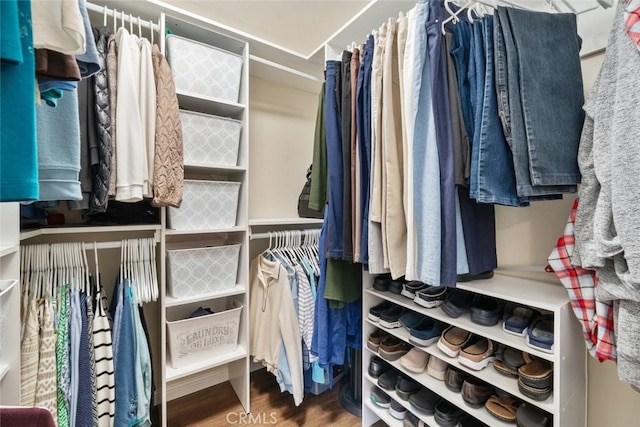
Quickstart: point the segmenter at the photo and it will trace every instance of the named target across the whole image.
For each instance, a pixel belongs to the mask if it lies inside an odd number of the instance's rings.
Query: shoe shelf
[[[492,385],[497,388],[515,396],[520,399],[551,413],[554,411],[553,394],[543,401],[537,401],[521,394],[518,388],[517,378],[511,378],[501,374],[494,369],[491,363],[484,370],[476,371],[471,369],[459,363],[458,359],[449,357],[442,352],[436,344],[426,347],[417,347],[425,352],[444,361],[450,365],[455,367],[467,373]],[[404,327],[392,329],[385,328],[374,322],[367,319],[366,322],[412,345],[409,340],[409,333]]]
[[[412,300],[401,295],[375,290],[371,286],[375,277],[363,272],[363,339],[366,340],[370,333],[378,328],[408,343],[410,334],[404,327],[392,329],[385,328],[367,318],[369,309],[385,300],[420,314],[463,329],[477,335],[554,363],[553,384],[553,394],[543,401],[536,401],[519,392],[517,379],[502,375],[493,368],[492,364],[481,371],[475,371],[460,364],[457,358],[449,358],[434,345],[427,347],[419,347],[427,353],[513,396],[521,401],[554,415],[552,427],[584,427],[586,406],[586,366],[587,354],[580,325],[572,311],[571,302],[565,289],[558,284],[497,274],[491,279],[457,284],[457,288],[509,302],[524,305],[554,315],[554,345],[553,354],[528,346],[524,337],[510,334],[502,330],[502,321],[493,327],[472,323],[469,312],[457,318],[451,318],[440,308],[424,308]],[[448,390],[443,382],[432,377],[425,372],[418,374],[406,370],[398,361],[388,362],[398,370],[488,425],[501,427],[509,424],[497,419],[483,408],[475,409],[466,404],[460,394]],[[366,399],[367,403],[363,408],[363,425],[368,426],[381,419],[380,412],[387,412],[380,408],[369,409],[374,405]],[[370,359],[376,354],[364,346],[363,357],[363,385],[369,387],[368,368]],[[363,393],[367,393],[371,388],[363,388]]]
[[[395,391],[391,391],[380,388],[377,384],[377,380],[366,373],[364,377],[373,387],[377,387],[391,397],[395,401],[407,409],[407,411],[411,412],[421,420],[428,426],[438,426],[433,415],[426,415],[413,407],[408,401],[401,399]],[[363,394],[371,405],[377,409],[386,412],[388,417],[401,425],[403,421],[395,418],[384,408],[380,408],[373,404],[369,398],[369,393],[372,387],[367,387],[363,392]]]
[[[167,295],[165,298],[165,307],[171,307],[184,305],[196,302],[205,301],[222,298],[230,296],[241,295],[245,294],[247,288],[243,285],[238,284],[230,289],[213,293],[181,298],[175,298]]]
[[[402,427],[404,422],[391,416],[388,409],[378,407],[372,403],[370,399],[366,398],[365,397],[364,402],[365,406],[372,412],[381,420],[385,422],[388,426],[393,427]],[[428,426],[437,426],[433,423]]]
[[[422,307],[406,297],[389,292],[383,292],[370,288],[365,291],[379,298],[390,301],[396,304],[421,314],[438,320],[451,325],[456,326],[473,333],[506,345],[510,347],[518,349],[550,361],[554,360],[553,354],[544,352],[531,347],[526,344],[525,338],[507,333],[503,331],[501,322],[494,326],[485,326],[472,322],[468,312],[455,319],[450,317],[440,308],[426,308]]]
[[[445,385],[444,381],[439,380],[431,376],[425,372],[418,374],[409,371],[402,366],[398,360],[394,361],[386,361],[397,370],[408,376],[430,390],[437,394],[442,398],[448,401],[479,420],[492,427],[502,427],[513,426],[513,424],[501,421],[490,414],[484,407],[474,408],[468,405],[462,398],[461,394],[450,391]],[[395,392],[389,393],[392,398],[397,399],[391,395],[395,395]],[[371,378],[366,372],[363,376]],[[437,425],[434,421],[428,425]],[[377,354],[373,352],[367,348],[370,353]],[[416,411],[412,410],[414,414],[418,415]],[[409,403],[407,408],[411,410]],[[402,405],[405,401],[400,402]]]

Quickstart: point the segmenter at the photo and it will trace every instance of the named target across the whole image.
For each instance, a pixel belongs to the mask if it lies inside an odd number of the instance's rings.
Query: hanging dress
[[[56,335],[54,325],[54,312],[49,297],[45,297],[39,300],[40,327],[39,359],[35,400],[35,406],[43,407],[50,411],[54,419],[57,419],[57,402],[56,398],[57,392],[56,369]]]

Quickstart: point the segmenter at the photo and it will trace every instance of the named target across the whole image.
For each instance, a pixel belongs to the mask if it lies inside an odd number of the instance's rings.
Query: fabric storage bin
[[[240,182],[220,181],[188,180],[184,180],[183,200],[180,208],[169,208],[169,227],[176,230],[211,230],[235,227],[240,186]]]
[[[18,280],[0,280],[0,355],[2,355],[3,349],[3,345],[5,341],[5,334],[9,301],[12,292]]]
[[[219,246],[188,249],[167,250],[169,271],[168,286],[168,293],[175,298],[182,298],[208,294],[225,290],[232,289],[236,284],[240,247],[240,243],[235,245]]]
[[[220,49],[216,47],[174,35],[167,35],[166,39],[167,49],[167,58],[171,67],[177,92],[199,97],[214,98],[220,101],[238,103],[239,93],[243,61],[240,55]]]
[[[167,320],[167,331],[170,361],[173,368],[180,368],[195,363],[200,362],[235,351],[237,347],[240,323],[240,317],[243,307],[239,301],[233,300],[228,303],[222,300],[215,300],[210,306],[214,314],[191,318],[186,318],[190,313],[185,311],[168,312],[167,317],[175,316],[176,320]],[[187,310],[194,311],[192,307],[187,307]]]
[[[238,154],[242,122],[237,120],[194,112],[180,110],[180,116],[182,127],[184,150],[184,165],[193,165],[237,166]]]

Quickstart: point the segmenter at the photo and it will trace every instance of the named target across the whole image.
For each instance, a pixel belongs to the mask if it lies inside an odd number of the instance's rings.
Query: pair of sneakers
[[[468,331],[454,326],[449,326],[442,334],[437,344],[438,348],[446,355],[453,358],[458,357],[459,363],[471,369],[478,371],[483,369],[495,359],[495,344],[490,339],[475,335]]]

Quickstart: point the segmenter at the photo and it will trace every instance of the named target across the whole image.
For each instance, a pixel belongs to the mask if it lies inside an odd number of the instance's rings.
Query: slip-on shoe
[[[460,419],[459,423],[459,427],[489,427],[484,423],[478,420],[472,416],[470,415],[465,415]]]
[[[390,361],[394,361],[405,355],[412,347],[407,343],[393,336],[388,336],[381,341],[378,352],[381,357],[386,360]]]
[[[370,361],[369,367],[368,368],[368,372],[371,377],[375,379],[379,378],[383,374],[387,372],[393,368],[388,363],[378,356],[373,356]]]
[[[516,413],[516,422],[518,427],[547,427],[553,425],[553,419],[550,414],[540,409],[526,403],[523,403],[518,409]]]
[[[489,398],[485,405],[485,409],[492,415],[502,421],[509,423],[514,423],[516,420],[516,412],[521,403],[512,397],[499,397],[495,395]]]
[[[454,326],[450,326],[444,330],[436,346],[446,355],[450,357],[457,357],[461,348],[467,344],[472,334],[468,331]]]
[[[527,385],[523,382],[522,378],[518,378],[518,388],[521,393],[526,396],[537,401],[542,401],[547,399],[551,395],[552,387],[550,386],[545,388],[541,388],[533,387]]]
[[[438,341],[446,325],[436,320],[429,317],[424,317],[420,322],[411,329],[409,340],[412,344],[422,347],[426,347],[431,345]]]
[[[525,336],[528,328],[532,320],[541,314],[538,311],[526,306],[517,304],[511,302],[507,302],[504,308],[503,315],[503,330],[508,333],[520,336]]]
[[[417,292],[418,292],[430,286],[420,281],[411,281],[403,284],[403,288],[401,292],[401,295],[406,297],[410,299],[414,299]]]
[[[522,366],[518,370],[519,379],[522,383],[527,386],[540,389],[545,389],[552,386],[553,382],[553,365],[551,362],[541,359],[536,359]]]
[[[372,307],[369,310],[368,316],[369,320],[373,321],[374,322],[378,322],[380,318],[380,314],[384,311],[385,311],[394,306],[395,306],[395,304],[389,301],[384,301]]]
[[[411,310],[407,310],[399,319],[400,324],[406,329],[410,331],[416,325],[423,319],[427,316],[425,316]]]
[[[448,365],[446,362],[437,357],[433,356],[428,359],[429,360],[427,368],[427,373],[431,376],[443,382]]]
[[[496,357],[493,362],[494,369],[498,372],[504,375],[514,377],[518,377],[518,369],[522,366],[532,361],[531,356],[526,352],[501,345],[496,354]]]
[[[494,274],[494,270],[487,270],[489,271],[479,273],[477,274],[469,274],[471,273],[457,275],[457,282],[464,283],[462,282],[467,282],[475,280],[486,280],[492,278]]]
[[[542,315],[533,319],[527,330],[526,343],[531,347],[549,353],[553,353],[554,345],[554,319],[553,315]]]
[[[435,420],[438,425],[444,427],[453,427],[457,426],[459,421],[464,414],[463,410],[454,405],[446,400],[442,399],[436,404],[435,411]]]
[[[389,408],[390,406],[391,399],[389,395],[377,387],[373,386],[371,390],[370,397],[371,402],[376,406],[383,408]]]
[[[460,352],[458,359],[459,363],[471,369],[478,371],[483,369],[494,360],[495,344],[490,340],[486,338],[482,338],[474,343],[463,348]]]
[[[377,381],[377,385],[384,390],[391,391],[395,390],[395,386],[397,382],[398,378],[400,374],[397,370],[391,369],[378,377]]]
[[[375,277],[372,285],[375,290],[382,291],[384,292],[389,290],[389,285],[392,279],[390,274],[383,274]]]
[[[395,390],[399,398],[403,400],[408,401],[411,395],[416,393],[421,390],[422,387],[415,381],[408,377],[404,375],[400,375],[397,380]]]
[[[478,408],[483,406],[491,396],[495,394],[495,388],[492,386],[474,377],[470,377],[462,383],[461,394],[464,401],[470,406],[474,408]]]
[[[447,286],[429,286],[415,293],[414,302],[419,305],[426,308],[434,308],[440,306],[444,300],[446,296],[449,291]]]
[[[470,375],[463,371],[453,366],[448,366],[445,375],[444,379],[445,385],[450,391],[458,393],[462,390],[462,385],[466,379],[470,377]]]
[[[426,424],[421,420],[414,414],[412,412],[408,411],[403,421],[403,427],[426,427]]]
[[[471,307],[471,320],[475,323],[486,326],[492,326],[498,324],[502,316],[502,303],[495,298],[485,296],[477,297]]]
[[[433,415],[435,411],[435,407],[438,401],[442,398],[441,397],[429,389],[423,388],[418,392],[410,396],[409,401],[412,406],[422,413],[426,415]]]
[[[390,415],[396,419],[401,420],[405,418],[407,411],[407,409],[402,405],[398,402],[393,399],[391,399],[389,410]]]
[[[429,354],[418,348],[414,347],[406,354],[400,358],[400,364],[406,369],[414,373],[421,373],[425,370],[428,363],[429,358]]]
[[[399,320],[401,316],[405,313],[405,309],[403,307],[394,304],[393,306],[386,310],[380,313],[380,318],[379,322],[380,326],[391,329],[397,328],[401,327]]]
[[[377,352],[381,341],[387,336],[389,335],[388,333],[382,330],[378,329],[374,330],[369,336],[367,340],[367,347],[374,352]]]
[[[457,318],[469,310],[475,298],[474,293],[459,289],[454,289],[448,293],[440,307],[444,311],[446,315],[452,318]]]
[[[403,285],[406,283],[403,276],[402,278],[391,280],[389,284],[389,292],[400,295],[403,289]]]

